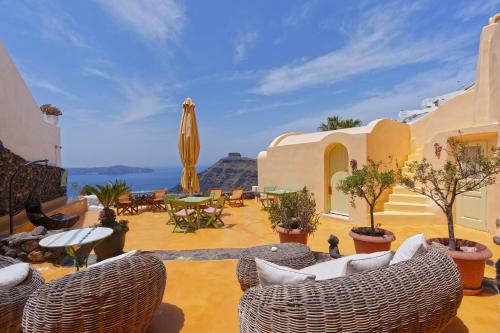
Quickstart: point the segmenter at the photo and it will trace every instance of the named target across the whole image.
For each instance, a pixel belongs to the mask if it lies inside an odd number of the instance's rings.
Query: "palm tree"
[[[96,185],[94,186],[86,185],[86,189],[91,193],[94,194],[103,206],[104,207],[99,216],[99,219],[102,226],[107,227],[113,227],[116,223],[116,216],[114,210],[110,208],[117,200],[120,196],[129,191],[130,189],[125,181],[116,180],[114,183],[109,182],[105,185]]]
[[[334,116],[332,117],[327,117],[327,119],[326,123],[321,123],[321,124],[318,128],[318,130],[322,131],[326,131],[335,130],[346,128],[358,127],[362,125],[362,121],[358,119],[354,119],[350,118],[346,119],[343,119],[339,116]]]

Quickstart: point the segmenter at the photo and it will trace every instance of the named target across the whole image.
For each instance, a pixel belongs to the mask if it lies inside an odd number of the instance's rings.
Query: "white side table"
[[[87,266],[88,257],[92,249],[101,241],[113,233],[113,229],[104,227],[94,227],[92,228],[87,228],[75,229],[59,233],[43,238],[39,243],[40,246],[47,248],[59,248],[63,247],[68,255],[70,255],[74,260],[76,269],[79,270],[80,267]]]

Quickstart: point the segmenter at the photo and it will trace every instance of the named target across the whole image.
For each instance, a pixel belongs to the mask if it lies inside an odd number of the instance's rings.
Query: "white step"
[[[393,193],[389,195],[389,201],[392,202],[417,203],[418,204],[427,204],[431,203],[429,198],[422,195],[416,194],[412,192],[412,194],[403,194]]]
[[[386,202],[384,205],[384,211],[389,212],[394,212],[415,213],[422,213],[433,212],[432,207],[426,204],[406,202]]]
[[[436,224],[436,218],[435,214],[431,213],[416,213],[394,212],[389,212],[385,211],[383,212],[378,212],[374,214],[376,224],[381,224],[383,228],[386,225],[413,225],[415,226]]]
[[[414,194],[412,195],[418,194],[414,192],[405,187],[400,185],[397,185],[393,187],[393,194]]]

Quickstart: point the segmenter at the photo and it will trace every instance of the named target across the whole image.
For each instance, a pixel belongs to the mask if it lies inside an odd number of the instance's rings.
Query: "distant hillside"
[[[128,174],[147,173],[151,173],[155,171],[149,168],[131,167],[132,166],[114,165],[116,166],[102,167],[80,168],[67,168],[68,173],[75,175],[119,175]]]
[[[230,191],[231,189],[241,187],[250,192],[252,186],[257,184],[257,163],[256,159],[242,157],[240,153],[229,153],[227,157],[223,158],[216,162],[216,163],[199,174],[200,186],[201,191],[206,191],[210,188],[222,188],[226,191]],[[170,190],[172,192],[181,192],[182,190],[179,184]]]

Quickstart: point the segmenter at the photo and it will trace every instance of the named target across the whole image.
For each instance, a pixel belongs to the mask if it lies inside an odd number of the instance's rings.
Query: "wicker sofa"
[[[117,332],[146,332],[154,313],[162,301],[166,280],[166,269],[162,262],[155,257],[147,254],[140,254],[123,258],[68,275],[60,279],[49,282],[38,289],[26,302],[22,323],[23,332],[42,333]]]
[[[433,332],[441,330],[455,315],[462,299],[462,286],[456,266],[451,258],[432,248],[416,258],[377,270],[355,274],[350,276],[301,284],[263,287],[258,286],[247,290],[240,300],[239,309],[239,319],[240,333],[278,333],[353,332]]]
[[[6,333],[21,332],[21,322],[23,313],[23,309],[27,299],[34,291],[44,283],[43,277],[34,269],[30,268],[29,276],[20,284],[10,289],[0,289],[0,331]],[[0,255],[0,269],[19,262],[14,259]]]

